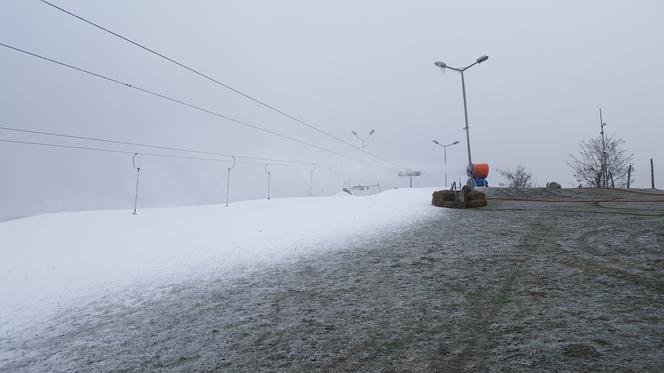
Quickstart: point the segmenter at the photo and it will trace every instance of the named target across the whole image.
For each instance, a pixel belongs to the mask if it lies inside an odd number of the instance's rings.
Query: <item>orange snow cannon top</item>
[[[473,164],[472,167],[472,177],[474,177],[487,178],[489,174],[489,165],[486,163],[479,163],[477,164]]]

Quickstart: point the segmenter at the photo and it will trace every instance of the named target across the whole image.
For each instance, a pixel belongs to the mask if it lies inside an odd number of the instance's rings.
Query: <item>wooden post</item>
[[[651,185],[652,189],[655,189],[654,172],[654,167],[653,160],[651,157],[650,161],[651,171]]]
[[[630,163],[628,170],[627,188],[628,189],[630,188],[631,178],[632,165]]]

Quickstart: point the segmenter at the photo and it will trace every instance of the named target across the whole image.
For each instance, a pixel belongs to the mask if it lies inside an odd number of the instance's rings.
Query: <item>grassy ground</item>
[[[365,239],[360,238],[328,254],[307,257],[277,266],[246,270],[231,277],[202,278],[163,287],[157,296],[150,292],[131,294],[124,302],[96,300],[65,313],[34,338],[8,341],[14,357],[0,361],[0,370],[13,371],[115,370],[144,371],[553,371],[664,371],[664,195],[619,191],[563,190],[551,191],[536,189],[522,191],[489,189],[489,208],[469,210],[440,210],[436,217],[384,231]]]

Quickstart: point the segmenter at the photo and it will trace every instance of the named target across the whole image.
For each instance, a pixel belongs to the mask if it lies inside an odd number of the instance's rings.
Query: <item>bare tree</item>
[[[527,171],[524,166],[520,165],[513,170],[498,170],[501,175],[507,180],[509,186],[515,188],[528,188],[534,186],[531,180],[532,176],[532,173]]]
[[[624,148],[625,141],[613,135],[604,137],[600,136],[591,139],[580,143],[581,148],[578,156],[570,155],[572,159],[568,163],[574,172],[574,176],[578,182],[586,186],[599,188],[616,187],[621,187],[626,186],[628,169],[633,159],[633,154],[629,153]]]

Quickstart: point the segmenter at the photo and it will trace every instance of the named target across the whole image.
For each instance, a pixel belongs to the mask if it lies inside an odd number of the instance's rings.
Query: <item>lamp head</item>
[[[454,145],[455,145],[459,143],[459,141],[456,141],[451,144]]]
[[[373,135],[375,131],[375,129],[372,129],[369,134],[369,136]]]
[[[484,55],[480,57],[476,60],[477,63],[481,63],[487,61],[489,57],[486,55]]]
[[[446,68],[447,66],[444,62],[438,61],[437,61],[433,64],[436,66],[440,68]]]
[[[359,136],[358,135],[355,131],[351,131],[353,135],[354,134],[355,136]]]
[[[439,144],[439,142],[438,141],[434,139],[434,140],[431,141],[435,144]]]

